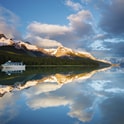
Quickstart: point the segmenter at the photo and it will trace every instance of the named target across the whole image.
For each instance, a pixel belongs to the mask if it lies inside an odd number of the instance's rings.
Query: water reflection
[[[53,122],[57,124],[59,120],[60,124],[66,123],[69,124],[81,123],[94,124],[92,123],[98,124],[96,123],[105,124],[123,124],[124,122],[123,116],[124,112],[124,106],[123,108],[124,98],[124,83],[123,85],[124,75],[123,77],[124,72],[122,68],[117,67],[109,69],[87,70],[83,70],[82,68],[83,72],[79,71],[75,71],[63,72],[55,71],[51,73],[49,70],[47,73],[43,70],[37,73],[33,73],[37,70],[34,70],[31,75],[31,70],[25,74],[20,75],[14,75],[12,80],[16,82],[9,85],[4,85],[2,84],[0,90],[1,94],[0,103],[0,119],[2,124],[6,123],[11,124],[14,122],[20,121],[19,117],[29,116],[24,114],[28,110],[25,108],[29,109],[28,113],[31,117],[32,113],[38,113],[42,115],[42,119],[37,115],[37,122],[46,124],[50,122],[48,122],[48,118],[54,117],[52,116],[57,115],[57,119]],[[25,117],[25,121],[29,121],[32,124],[36,118],[34,114],[30,119]],[[63,112],[63,117],[67,115],[66,120],[62,119],[60,121],[59,112]],[[47,119],[43,120],[45,117],[44,113],[42,113],[43,109],[47,115]],[[56,108],[49,115],[50,108]],[[9,120],[4,121],[5,115]],[[0,80],[5,82],[6,77],[3,76],[5,80]],[[21,120],[21,124],[25,122]],[[61,109],[62,105],[65,107]],[[68,112],[66,108],[69,108]],[[12,81],[11,79],[8,81]],[[13,117],[12,114],[10,114],[13,113]]]
[[[10,75],[14,73],[23,73],[25,70],[25,68],[8,68],[4,67],[4,69],[3,67],[1,71],[7,73],[5,74]]]
[[[12,93],[8,93],[3,96],[5,97],[1,97],[0,100],[0,123],[3,124],[10,123],[8,122],[15,118],[18,114],[19,110],[18,112],[18,104],[16,103],[19,99],[19,93],[16,94],[16,95]]]
[[[6,77],[5,80],[8,79],[12,80],[13,82],[14,80],[14,84],[12,85],[6,85],[2,84],[0,88],[0,94],[1,96],[8,92],[10,92],[14,90],[20,90],[28,88],[39,84],[40,83],[44,83],[46,84],[42,84],[44,85],[42,86],[44,90],[49,90],[49,87],[56,90],[56,88],[59,88],[64,84],[72,82],[75,80],[80,81],[81,79],[81,81],[89,78],[97,72],[104,71],[108,69],[109,68],[105,68],[101,69],[93,70],[91,72],[91,70],[87,72],[87,70],[81,73],[81,72],[76,74],[71,72],[69,72],[65,74],[55,73],[56,74],[51,74],[43,76],[39,74],[33,74],[33,76],[29,75],[29,77],[26,77],[26,80],[21,79],[23,80],[18,82],[16,81],[15,83],[15,79],[17,79],[17,76],[20,80],[21,75],[20,77],[19,75]],[[47,84],[48,81],[49,84]],[[30,78],[33,77],[32,79]],[[44,87],[45,86],[47,87]]]

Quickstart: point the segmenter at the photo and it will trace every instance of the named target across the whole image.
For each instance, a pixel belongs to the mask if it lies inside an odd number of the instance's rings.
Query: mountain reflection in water
[[[102,71],[104,71],[108,69],[109,68],[110,68],[109,66],[108,68],[104,68],[96,70],[91,70],[87,72],[84,71],[83,73],[79,72],[81,73],[78,72],[78,74],[75,74],[71,72],[69,72],[65,74],[55,73],[56,74],[47,75],[46,77],[46,75],[42,77],[42,73],[41,75],[39,74],[35,74],[35,78],[35,81],[34,79],[30,80],[30,79],[30,77],[33,77],[34,75],[34,73],[32,76],[30,75],[29,74],[29,79],[27,76],[27,80],[28,78],[29,80],[26,81],[24,80],[20,82],[14,82],[14,84],[12,85],[1,85],[0,90],[0,96],[1,96],[8,92],[12,92],[12,91],[25,89],[39,84],[39,83],[43,83],[49,82],[49,86],[50,84],[49,88],[50,86],[51,88],[53,84],[51,85],[50,83],[54,82],[54,86],[53,87],[55,87],[55,90],[57,86],[58,88],[62,86],[62,85],[67,83],[72,82],[75,80],[84,80],[89,78],[97,72]],[[9,76],[8,75],[8,79],[13,79],[13,80],[18,77],[21,77],[19,76],[14,76],[16,77],[12,76],[13,77]],[[47,83],[47,87],[44,87],[44,89],[48,88],[48,84]],[[40,77],[41,77],[40,79],[36,79]],[[42,84],[44,85],[46,84]]]
[[[0,120],[1,124],[7,124],[20,123],[26,124],[26,122],[32,124],[36,122],[37,123],[50,124],[48,123],[61,124],[92,124],[96,123],[105,124],[124,124],[124,119],[123,117],[124,113],[124,109],[123,105],[124,101],[124,84],[123,86],[124,75],[123,77],[124,72],[121,68],[115,67],[117,68],[108,68],[93,70],[95,69],[83,69],[83,68],[78,71],[73,71],[71,70],[67,71],[57,70],[51,69],[47,71],[43,69],[39,71],[31,69],[27,70],[24,74],[7,76],[2,73],[1,74],[3,78],[0,78],[1,85],[0,90],[1,95],[0,100]]]

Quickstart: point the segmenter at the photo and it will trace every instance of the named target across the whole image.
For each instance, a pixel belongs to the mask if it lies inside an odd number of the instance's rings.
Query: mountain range
[[[97,59],[89,53],[87,52],[81,52],[75,51],[69,48],[63,47],[65,46],[60,46],[57,48],[47,49],[41,48],[28,42],[26,42],[19,40],[15,40],[7,38],[4,34],[0,34],[0,58],[1,64],[9,60],[16,61],[22,61],[26,64],[32,65],[36,64],[43,65],[96,65],[109,65],[110,63],[106,61]]]

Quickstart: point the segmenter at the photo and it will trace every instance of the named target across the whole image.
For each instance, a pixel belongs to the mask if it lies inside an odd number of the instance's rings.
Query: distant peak
[[[62,46],[60,46],[56,49],[61,50],[72,50],[72,49]]]
[[[0,40],[2,38],[6,38],[7,40],[7,38],[4,34],[0,34]]]

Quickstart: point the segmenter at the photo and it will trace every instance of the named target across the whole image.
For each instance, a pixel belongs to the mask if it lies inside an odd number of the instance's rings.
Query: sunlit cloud
[[[63,45],[59,42],[55,40],[51,40],[46,38],[43,38],[39,36],[33,36],[29,34],[29,35],[26,36],[26,40],[30,41],[33,45],[35,41],[35,44],[40,47],[45,47],[46,49],[46,47],[50,48],[62,46]]]
[[[35,96],[37,97],[32,99],[34,100],[29,101],[28,104],[32,109],[37,109],[41,108],[54,107],[63,106],[67,105],[69,101],[64,99],[64,97],[49,96],[42,96],[42,98],[41,100],[41,96]]]
[[[49,36],[60,35],[65,33],[69,31],[67,30],[69,30],[67,26],[55,25],[49,24],[45,24],[38,22],[32,22],[32,23],[28,25],[27,29],[33,33],[36,33],[37,35],[37,33],[42,36],[43,35],[45,37]]]
[[[84,93],[79,91],[75,89],[76,85],[75,82],[74,84],[68,85],[67,84],[65,88],[64,86],[64,93],[63,91],[63,87],[60,87],[59,90],[59,92],[57,92],[58,90],[56,89],[54,89],[54,92],[49,90],[48,92],[42,92],[40,88],[39,91],[39,92],[37,95],[38,90],[35,89],[36,90],[36,94],[34,90],[34,88],[36,87],[31,88],[27,90],[26,89],[24,93],[27,97],[27,105],[31,108],[35,110],[36,109],[43,108],[54,107],[65,106],[69,105],[70,111],[68,114],[70,117],[77,118],[81,121],[84,122],[91,120],[92,116],[92,110],[89,109],[94,107],[92,107],[93,102],[91,98],[84,95]],[[31,93],[33,90],[34,94],[31,95]],[[40,84],[42,88],[42,86],[44,84]],[[83,99],[78,99],[81,97]],[[88,110],[89,110],[89,112],[85,111]],[[73,93],[71,92],[73,89]],[[43,88],[42,89],[43,91]],[[78,100],[75,100],[76,99]],[[86,100],[83,100],[84,99]]]
[[[37,45],[41,47],[57,47],[62,45],[75,49],[79,49],[77,48],[83,49],[90,52],[96,51],[101,51],[105,53],[105,55],[108,50],[111,51],[105,56],[109,55],[114,56],[118,55],[119,56],[124,56],[123,52],[120,53],[120,46],[122,50],[122,46],[123,44],[124,28],[124,12],[123,14],[124,8],[124,1],[122,0],[81,0],[77,1],[73,0],[65,0],[63,5],[64,5],[66,9],[71,8],[76,11],[68,11],[73,13],[71,13],[67,16],[62,19],[68,23],[59,24],[59,21],[57,24],[52,22],[46,23],[47,22],[41,20],[41,22],[36,19],[31,21],[27,23],[26,34],[23,34],[24,38],[21,38],[21,35],[17,29],[19,24],[19,17],[11,11],[1,6],[0,7],[0,33],[4,33],[7,37],[11,38],[20,39],[20,38],[30,42]],[[116,43],[116,48],[115,46]]]
[[[113,92],[115,94],[124,93],[123,87],[120,86],[116,87],[115,82],[114,84],[113,79],[116,83],[115,79],[115,75],[117,75],[117,73],[113,73],[107,74],[108,78],[106,81],[104,78],[104,74],[106,74],[106,72],[102,72],[102,75],[101,73],[97,73],[91,78],[86,82],[84,82],[84,77],[81,81],[75,80],[77,81],[74,80],[70,83],[68,83],[64,85],[62,85],[56,82],[58,80],[51,81],[50,79],[52,78],[44,78],[44,80],[40,79],[39,79],[35,81],[27,81],[25,85],[19,85],[23,90],[23,96],[26,98],[25,101],[30,108],[34,110],[44,108],[53,107],[66,106],[70,109],[67,115],[73,118],[75,118],[82,122],[89,122],[93,118],[95,113],[96,107],[99,107],[102,103],[105,100],[109,99],[109,97],[113,96]],[[6,104],[8,107],[8,101],[10,102],[9,104],[13,109],[15,105],[16,104],[14,104],[19,96],[18,95],[16,90],[13,91],[15,91],[15,95],[14,96],[14,92],[8,93],[1,97],[2,101],[0,104],[0,110],[4,112],[6,108]],[[32,85],[32,87],[28,88],[31,84],[38,84],[36,83],[41,82],[37,85]],[[42,82],[40,81],[46,81],[44,82],[40,83]],[[12,96],[14,100],[11,98]]]
[[[58,85],[56,82],[52,83],[51,82],[48,82],[44,83],[34,86],[36,87],[32,87],[28,90],[25,90],[28,92],[25,92],[25,95],[28,97],[32,97],[31,94],[32,91],[35,92],[35,95],[40,95],[38,94],[45,93],[55,91],[59,89],[59,87],[60,89],[62,85]],[[30,85],[30,84],[29,83],[29,85]]]
[[[67,18],[69,21],[68,25],[58,25],[48,24],[44,24],[40,22],[32,22],[32,23],[28,25],[27,29],[28,31],[28,35],[29,35],[35,38],[33,39],[41,38],[42,40],[36,40],[37,44],[40,44],[40,42],[42,43],[43,39],[46,40],[46,39],[50,41],[48,43],[47,45],[51,44],[53,40],[53,44],[56,43],[59,45],[62,44],[66,46],[72,45],[72,41],[74,45],[77,44],[78,41],[82,40],[82,38],[86,39],[86,37],[92,35],[94,31],[93,30],[91,22],[92,22],[92,14],[88,11],[83,10],[81,11],[77,12],[79,13],[69,15]],[[34,42],[35,44],[35,41]]]

